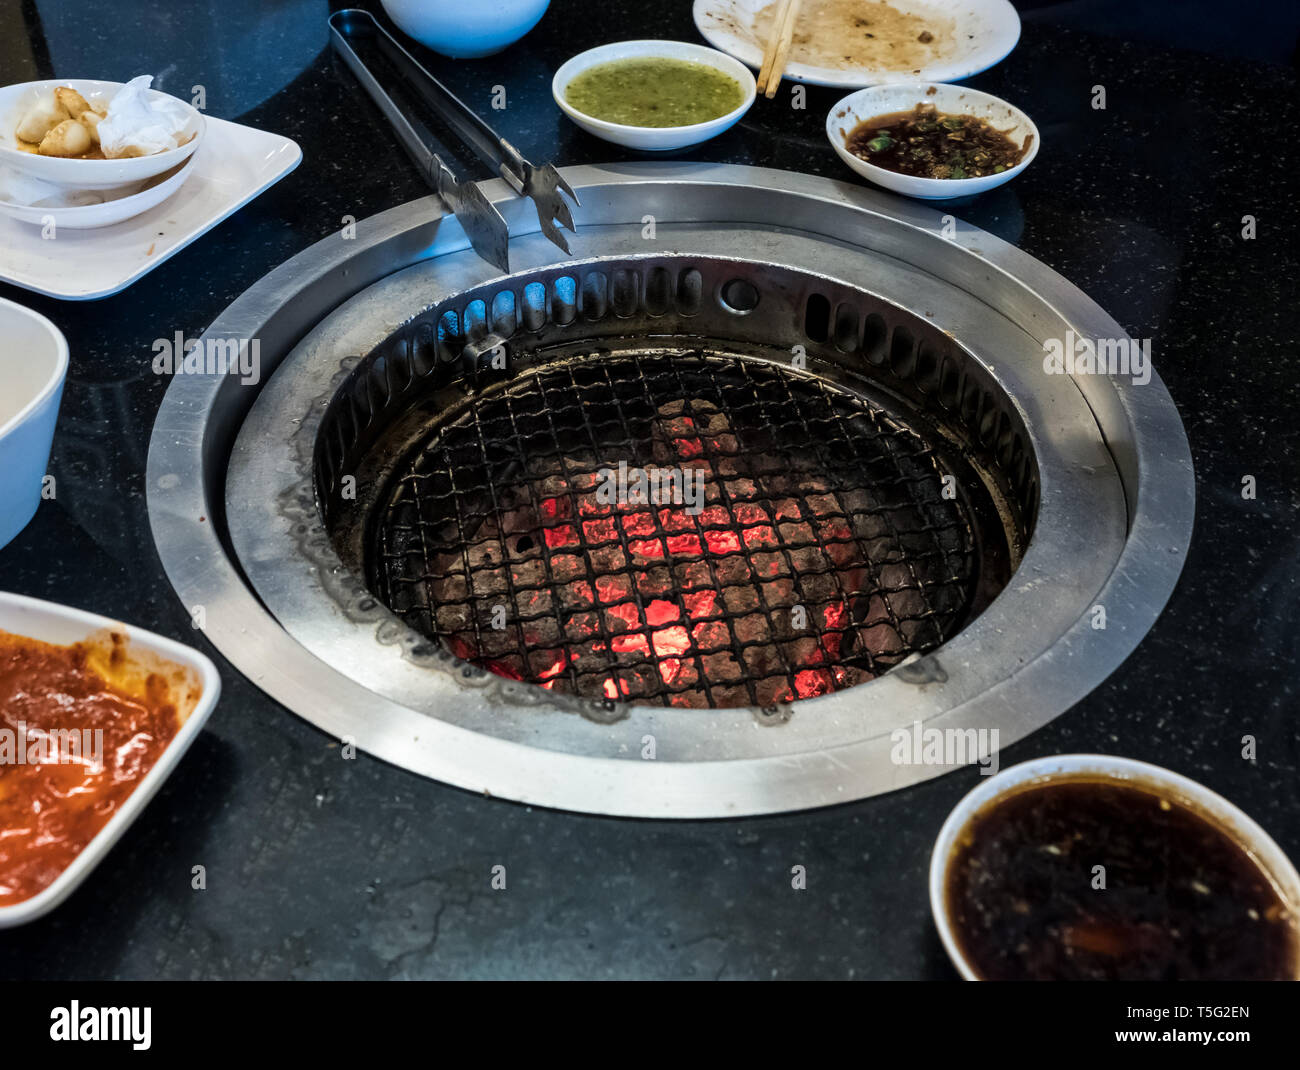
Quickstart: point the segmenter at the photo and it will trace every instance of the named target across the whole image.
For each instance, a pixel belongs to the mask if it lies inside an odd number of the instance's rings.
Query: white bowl
[[[193,708],[171,741],[112,817],[51,884],[31,898],[0,908],[0,929],[24,924],[54,909],[89,875],[140,813],[172,771],[213,710],[221,691],[220,677],[212,661],[198,651],[174,641],[104,617],[36,599],[0,592],[0,630],[53,644],[66,645],[78,642],[106,629],[127,635],[126,657],[145,668],[160,661],[182,670],[191,690],[198,691]]]
[[[670,151],[703,142],[725,131],[735,124],[753,104],[756,96],[756,84],[752,73],[743,63],[714,49],[684,42],[653,40],[619,42],[594,48],[572,58],[560,67],[553,78],[552,89],[555,101],[572,120],[589,133],[613,143],[636,149],[652,151]],[[657,128],[633,126],[610,122],[590,116],[574,108],[564,97],[568,85],[579,74],[597,65],[634,57],[650,57],[683,60],[708,65],[736,80],[746,95],[737,109],[707,122],[682,126]]]
[[[1039,131],[1026,114],[998,97],[962,86],[939,83],[911,82],[881,85],[857,91],[840,100],[828,113],[826,131],[832,147],[850,168],[877,185],[919,199],[948,199],[981,193],[1005,183],[1023,171],[1036,156],[1040,145]],[[911,110],[921,103],[932,104],[942,113],[971,115],[986,120],[997,129],[1006,131],[1013,142],[1023,144],[1025,136],[1032,137],[1029,149],[1018,164],[998,174],[966,179],[938,179],[907,176],[869,163],[847,149],[847,140],[858,123],[891,113]]]
[[[128,220],[163,202],[180,188],[194,172],[194,157],[190,156],[171,171],[140,182],[105,190],[76,191],[42,182],[27,175],[0,167],[0,213],[41,227],[51,219],[57,229],[83,230],[104,227]]]
[[[31,520],[39,506],[69,359],[68,347],[63,335],[48,319],[12,301],[0,298],[0,397],[0,549],[9,543]]]
[[[185,101],[179,101],[190,115],[182,133],[192,135],[189,141],[178,148],[147,156],[115,160],[87,160],[42,156],[19,148],[16,130],[28,108],[42,95],[60,86],[71,86],[92,102],[108,103],[124,83],[81,79],[51,79],[0,87],[0,163],[53,185],[79,190],[100,190],[142,181],[171,170],[190,156],[202,141],[204,122],[203,115]],[[151,88],[152,96],[169,96]]]
[[[380,0],[385,12],[402,31],[434,51],[452,58],[478,58],[496,53],[512,44],[533,29],[548,7],[549,0],[478,0],[470,4],[450,3],[446,0]]]
[[[944,947],[961,976],[969,981],[981,979],[961,950],[948,911],[946,889],[948,864],[959,835],[975,815],[994,800],[1027,783],[1049,783],[1056,779],[1089,775],[1163,790],[1211,819],[1247,850],[1273,883],[1274,888],[1293,916],[1300,916],[1300,874],[1282,850],[1256,822],[1229,801],[1196,782],[1162,767],[1127,758],[1090,754],[1075,754],[1041,758],[1017,765],[983,781],[960,801],[943,824],[934,847],[929,874],[929,893],[932,912]]]

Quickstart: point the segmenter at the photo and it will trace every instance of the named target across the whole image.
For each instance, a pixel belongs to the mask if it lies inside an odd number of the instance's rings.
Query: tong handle
[[[346,24],[351,21],[345,17],[367,13],[348,8],[329,18],[333,44],[347,65],[391,125],[405,149],[417,166],[421,174],[436,193],[446,194],[443,172],[451,173],[438,154],[432,151],[416,131],[402,110],[398,107],[351,45],[348,39],[352,34]],[[346,16],[336,24],[338,16]]]
[[[399,135],[422,168],[428,166],[408,141],[408,135],[441,166],[441,161],[427,149],[347,42],[348,38],[368,37],[373,40],[404,80],[404,85],[447,124],[452,131],[493,173],[505,179],[518,192],[523,193],[531,168],[519,153],[417,61],[381,26],[369,11],[350,8],[335,13],[328,18],[332,35],[345,60],[398,130]]]

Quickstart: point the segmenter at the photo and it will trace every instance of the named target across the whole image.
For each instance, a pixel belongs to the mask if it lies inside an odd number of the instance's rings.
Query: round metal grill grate
[[[765,706],[837,690],[871,679],[911,655],[937,647],[967,619],[979,580],[979,548],[970,510],[927,438],[872,402],[822,379],[749,357],[697,352],[607,356],[550,363],[484,391],[437,423],[400,465],[371,527],[367,565],[373,590],[408,623],[458,655],[501,675],[584,696],[689,707]]]

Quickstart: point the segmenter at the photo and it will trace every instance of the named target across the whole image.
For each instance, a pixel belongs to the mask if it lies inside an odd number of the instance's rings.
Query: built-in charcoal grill
[[[359,223],[355,240],[326,240],[267,277],[211,325],[208,339],[260,338],[263,377],[254,389],[229,376],[176,376],[157,419],[148,468],[150,512],[160,556],[189,613],[200,607],[206,636],[253,682],[333,736],[423,775],[526,802],[611,814],[705,818],[821,806],[911,784],[971,759],[930,752],[899,762],[897,737],[994,735],[1003,747],[1068,709],[1130,654],[1169,594],[1185,552],[1192,514],[1190,461],[1179,419],[1159,379],[1050,374],[1043,353],[1069,337],[1122,338],[1122,329],[1069,284],[1021,252],[927,209],[821,179],[756,169],[665,163],[566,171],[581,199],[572,258],[554,248],[503,182],[483,187],[510,222],[512,274],[501,274],[467,248],[463,232],[428,199]]]
[[[403,465],[374,530],[371,569],[376,592],[403,619],[456,654],[501,675],[584,696],[700,707],[765,705],[819,695],[873,678],[911,654],[940,645],[971,607],[979,569],[971,517],[961,499],[945,490],[943,465],[924,438],[869,402],[816,378],[754,360],[693,352],[566,361],[510,381],[441,422]]]

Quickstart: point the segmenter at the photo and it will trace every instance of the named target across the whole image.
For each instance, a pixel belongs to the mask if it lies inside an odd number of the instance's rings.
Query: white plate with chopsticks
[[[781,77],[811,84],[847,88],[860,88],[899,81],[950,82],[968,78],[998,63],[1014,49],[1020,34],[1020,18],[1009,0],[794,0],[793,31]],[[697,27],[708,43],[761,71],[765,49],[772,37],[774,18],[786,8],[786,0],[695,0],[693,12]]]

